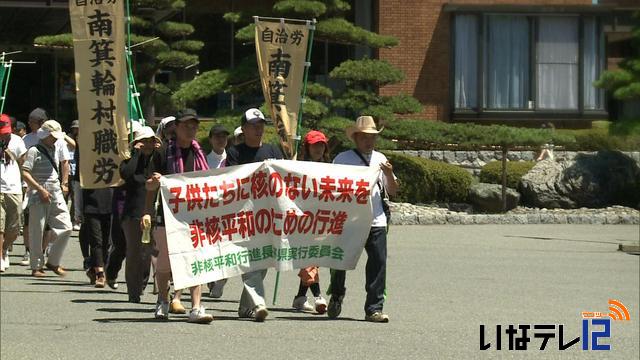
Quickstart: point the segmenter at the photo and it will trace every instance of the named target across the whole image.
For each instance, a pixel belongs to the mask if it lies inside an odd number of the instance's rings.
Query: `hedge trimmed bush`
[[[394,168],[394,172],[400,181],[400,188],[398,194],[391,200],[400,202],[419,203],[426,203],[435,201],[452,202],[465,202],[468,192],[473,180],[471,174],[459,167],[441,162],[390,152],[384,152]]]
[[[507,187],[517,189],[520,179],[535,166],[536,162],[532,161],[525,161],[511,162],[507,162]],[[480,182],[495,184],[502,184],[502,161],[492,161],[483,166],[480,173]]]

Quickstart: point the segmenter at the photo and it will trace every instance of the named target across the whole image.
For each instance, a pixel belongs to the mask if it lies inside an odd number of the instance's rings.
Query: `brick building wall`
[[[404,82],[383,87],[379,90],[381,95],[392,95],[400,93],[406,93],[415,97],[425,106],[423,112],[414,116],[431,120],[449,120],[450,30],[450,14],[443,12],[443,4],[470,4],[495,5],[499,4],[522,5],[591,5],[593,0],[528,0],[524,1],[490,0],[458,0],[454,1],[438,0],[378,0],[376,18],[378,33],[386,35],[393,35],[399,39],[399,45],[389,49],[378,50],[379,59],[387,61],[405,72]],[[609,4],[635,3],[639,0],[627,0],[613,1],[609,0]]]

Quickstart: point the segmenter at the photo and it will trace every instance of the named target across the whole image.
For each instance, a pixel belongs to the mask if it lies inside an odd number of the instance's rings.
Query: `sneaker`
[[[169,309],[169,313],[176,314],[184,314],[186,313],[186,309],[184,307],[181,303],[180,300],[175,300],[175,299],[171,301]]]
[[[3,253],[2,258],[2,262],[5,270],[9,269],[10,265],[10,260],[8,255],[8,251],[6,249]]]
[[[75,231],[80,231],[80,225],[78,224],[74,224],[72,230]]]
[[[268,311],[265,305],[258,305],[254,308],[253,313],[253,317],[256,322],[264,322],[268,315]]]
[[[389,319],[388,315],[385,314],[379,311],[378,311],[366,316],[365,317],[365,321],[380,323],[388,323]]]
[[[293,299],[292,307],[297,310],[303,312],[310,312],[314,311],[314,307],[310,304],[309,305],[308,298],[305,296],[298,296]]]
[[[321,296],[317,297],[315,297],[315,310],[318,314],[322,314],[326,313],[327,309],[327,303],[325,299]]]
[[[118,289],[119,286],[116,280],[108,279],[107,278],[106,282],[109,287],[114,290]]]
[[[156,303],[155,312],[154,317],[157,319],[164,320],[168,320],[169,308],[169,304],[170,303],[162,301],[164,302],[160,302]]]
[[[128,301],[131,303],[140,303],[141,301],[141,300],[140,296],[130,295],[128,297]]]
[[[21,262],[20,260],[20,265],[23,266],[29,266],[30,262],[30,252],[27,250],[23,256]]]
[[[226,281],[224,280],[220,280],[212,283],[213,284],[210,288],[209,295],[212,298],[221,298],[223,294],[224,287],[226,283]]]
[[[104,274],[98,274],[96,277],[95,284],[95,288],[104,288],[105,286],[106,280]]]
[[[344,296],[338,296],[332,295],[330,299],[330,300],[327,311],[328,317],[333,319],[337,318],[340,314],[341,312],[341,308]]]
[[[213,321],[213,316],[209,314],[206,313],[205,310],[204,306],[200,306],[199,308],[192,308],[189,314],[189,316],[188,323],[208,324]]]
[[[4,272],[5,270],[5,268],[4,259],[0,258],[0,272]]]
[[[46,276],[43,270],[44,269],[39,269],[35,270],[32,270],[32,276],[35,277],[41,278]]]
[[[60,266],[55,266],[48,263],[46,263],[45,266],[48,269],[52,271],[59,276],[63,277],[66,275],[66,271]]]

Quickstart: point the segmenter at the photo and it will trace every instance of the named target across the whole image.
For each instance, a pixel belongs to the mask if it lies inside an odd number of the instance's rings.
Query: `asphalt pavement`
[[[82,261],[77,238],[71,240],[62,263],[70,270],[67,277],[59,278],[49,271],[44,279],[31,278],[28,268],[17,265],[24,249],[17,243],[11,255],[12,266],[0,276],[0,359],[144,359],[174,358],[243,359],[477,359],[502,357],[591,358],[640,359],[639,301],[640,293],[640,257],[617,250],[620,244],[636,245],[640,238],[640,226],[569,225],[499,225],[443,226],[392,226],[388,243],[387,300],[384,311],[391,317],[388,325],[364,322],[364,254],[357,269],[347,274],[347,293],[341,317],[333,321],[324,316],[294,312],[290,305],[298,287],[297,272],[282,272],[277,304],[271,306],[276,272],[270,269],[266,282],[270,316],[264,324],[237,318],[237,307],[242,285],[239,278],[230,279],[221,300],[204,297],[204,304],[215,319],[210,325],[187,324],[185,315],[174,316],[166,323],[153,320],[154,294],[146,293],[139,304],[128,303],[123,269],[118,290],[97,289],[89,285],[82,269]],[[611,346],[609,351],[582,350],[582,340],[563,352],[559,350],[559,325],[563,325],[564,343],[583,335],[582,312],[609,312],[609,299],[619,299],[629,311],[630,321],[610,321],[611,335],[598,341]],[[529,325],[527,350],[509,350],[508,325]],[[553,335],[544,350],[539,350],[543,339],[535,336],[534,325],[554,325]],[[492,343],[488,350],[480,350],[480,325],[485,325],[485,343]],[[324,292],[328,284],[328,269],[321,269],[321,286]],[[496,325],[501,325],[501,350],[496,349]]]

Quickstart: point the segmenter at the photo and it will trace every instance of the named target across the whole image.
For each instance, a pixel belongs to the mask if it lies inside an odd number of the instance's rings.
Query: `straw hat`
[[[353,140],[353,135],[359,132],[371,134],[379,134],[384,128],[383,126],[379,131],[372,116],[361,116],[357,118],[355,125],[351,126],[346,129],[346,134],[349,138]]]

